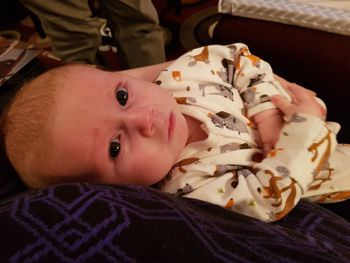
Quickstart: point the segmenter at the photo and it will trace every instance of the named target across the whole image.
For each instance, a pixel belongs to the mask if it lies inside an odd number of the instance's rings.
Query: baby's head
[[[24,182],[31,187],[39,187],[62,182],[81,181],[118,184],[129,183],[144,185],[151,185],[162,179],[170,169],[185,145],[188,137],[188,129],[186,121],[174,99],[169,92],[152,83],[129,77],[120,73],[102,71],[91,66],[73,65],[55,69],[45,73],[24,86],[15,97],[3,118],[3,129],[5,146],[9,160]]]
[[[40,180],[35,175],[40,173],[40,161],[43,157],[44,150],[48,149],[50,144],[51,139],[50,125],[52,125],[53,115],[53,110],[55,106],[56,95],[59,83],[56,80],[56,74],[58,74],[56,70],[53,70],[48,73],[44,74],[28,83],[23,86],[10,103],[2,116],[2,134],[7,156],[17,172],[25,183],[30,186],[37,186],[41,185]]]

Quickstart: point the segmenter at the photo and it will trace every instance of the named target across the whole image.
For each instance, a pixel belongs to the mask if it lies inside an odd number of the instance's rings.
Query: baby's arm
[[[266,153],[272,149],[273,149],[278,139],[279,134],[284,124],[284,114],[271,102],[271,96],[280,95],[290,102],[292,98],[288,88],[293,84],[278,76],[273,74],[272,70],[269,64],[263,60],[251,54],[245,45],[239,44],[235,56],[240,61],[236,64],[234,85],[239,91],[245,103],[248,117],[252,118],[258,129],[261,141],[261,145]],[[311,90],[309,92],[315,95]]]
[[[277,219],[281,218],[285,215],[297,204],[303,193],[307,191],[310,183],[315,179],[326,163],[335,148],[336,144],[335,133],[323,122],[325,111],[323,107],[318,102],[314,93],[296,84],[291,84],[288,88],[291,94],[292,99],[291,103],[280,95],[271,96],[271,100],[285,115],[289,119],[281,132],[280,137],[276,145],[276,149],[270,152],[266,159],[254,167],[257,171],[256,176],[260,182],[267,182],[265,177],[270,177],[268,181],[268,187],[265,187],[266,193],[264,197],[280,204],[280,210],[275,214]],[[270,204],[272,208],[275,205]]]
[[[290,88],[294,100],[290,102],[278,95],[271,97],[272,101],[289,119],[283,127],[278,141],[274,150],[270,151],[266,158],[259,163],[254,163],[250,169],[239,169],[235,171],[236,177],[230,171],[224,175],[212,177],[203,174],[203,178],[210,178],[205,184],[186,195],[188,197],[209,201],[213,203],[220,204],[237,212],[265,221],[275,221],[282,218],[293,209],[313,181],[317,180],[318,173],[322,170],[337,144],[334,133],[323,120],[324,111],[317,101],[315,95],[306,89],[293,84]]]
[[[305,105],[310,102],[313,109],[319,105],[314,106],[314,98],[302,101],[303,104],[298,104],[298,95],[307,92],[314,97],[315,94],[303,89],[295,94],[297,99],[293,102],[290,95],[286,101],[272,95],[280,94],[271,83],[275,81],[271,69],[264,76],[262,81],[257,79],[254,86],[269,82],[265,85],[260,86],[254,91],[268,91],[261,94],[268,94],[268,100],[259,101],[259,97],[252,98],[258,100],[258,105],[251,105],[252,115],[273,112],[279,106],[283,112],[289,115],[295,112],[302,112],[290,116],[290,120],[283,125],[281,135],[277,143],[276,149],[272,150],[265,159],[257,164],[260,150],[247,147],[239,148],[220,154],[219,166],[214,159],[215,155],[187,164],[188,159],[180,167],[175,167],[173,177],[169,177],[161,190],[173,193],[181,193],[186,196],[199,199],[227,207],[237,212],[266,221],[278,220],[288,213],[297,203],[325,162],[336,146],[335,135],[319,117],[312,116],[313,112],[305,111]],[[235,82],[238,91],[244,92],[252,79],[242,76],[233,78],[233,74],[245,73],[249,77],[258,76],[263,68],[242,68],[242,63],[233,70],[232,52],[233,48],[211,46],[206,51],[210,56],[205,57],[202,49],[196,50],[172,65],[168,71],[163,71],[159,79],[164,87],[181,92],[182,96],[193,96],[214,99],[218,96],[216,90],[198,91],[194,83],[189,90],[187,80],[199,83],[208,83],[208,79],[215,88],[217,84],[227,87],[232,87],[230,83]],[[221,71],[222,65],[228,66],[227,79],[216,73]],[[176,71],[182,74],[180,80],[171,78],[169,74]],[[283,107],[283,103],[278,104],[278,100],[286,103],[292,102],[290,106]],[[194,55],[197,59],[208,58],[203,61],[194,61]],[[238,43],[236,50],[244,45]],[[187,65],[186,70],[182,70],[182,65]],[[229,103],[228,107],[233,107],[234,103]],[[209,74],[197,74],[202,71]],[[181,70],[173,65],[180,65]],[[249,101],[248,93],[245,99]],[[232,102],[240,101],[234,98]],[[220,109],[226,105],[221,104]],[[261,99],[267,99],[264,95]],[[260,96],[259,92],[254,94]],[[269,97],[273,97],[272,102]],[[181,175],[186,172],[186,176]]]
[[[273,149],[278,139],[278,135],[284,124],[284,114],[281,110],[277,108],[272,108],[274,109],[269,109],[258,113],[253,116],[253,119],[258,128],[261,139],[261,145],[265,153],[267,153],[272,149]],[[289,94],[293,101],[293,95],[291,91],[290,91],[296,84],[291,83],[280,77],[276,75],[274,75],[275,78]],[[324,116],[324,120],[326,115],[326,110],[325,105],[321,104],[318,104]],[[316,93],[310,90],[305,89],[313,96],[316,96]],[[272,102],[272,98],[270,98]]]
[[[274,75],[270,64],[256,56],[251,54],[247,46],[243,44],[237,43],[235,48],[234,61],[234,77],[233,86],[237,88],[245,104],[247,116],[250,118],[261,112],[271,109],[275,109],[277,107],[270,101],[270,96],[275,95],[281,95],[291,102],[290,94],[282,87],[290,83]]]

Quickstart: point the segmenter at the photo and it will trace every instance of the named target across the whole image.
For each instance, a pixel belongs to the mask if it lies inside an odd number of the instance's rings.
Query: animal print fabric
[[[228,262],[332,262],[342,263],[349,262],[350,256],[350,223],[310,202],[301,201],[288,216],[274,224],[268,224],[201,201],[173,196],[148,187],[132,186],[107,186],[76,183],[55,186],[22,193],[0,201],[0,224],[1,228],[0,243],[0,262],[61,262]]]
[[[289,96],[273,77],[272,69],[268,63],[251,53],[246,45],[239,43],[224,46],[216,45],[202,47],[191,51],[181,57],[160,74],[156,82],[166,89],[171,91],[179,104],[183,113],[196,119],[203,123],[201,127],[209,136],[206,140],[190,144],[185,148],[171,171],[158,186],[166,192],[207,201],[246,215],[266,221],[279,220],[289,212],[303,196],[324,201],[332,198],[331,193],[340,194],[333,200],[340,200],[349,197],[349,166],[345,160],[350,157],[350,148],[345,146],[340,164],[329,164],[329,158],[338,146],[334,134],[340,129],[337,123],[327,123],[319,118],[305,114],[297,114],[290,117],[280,134],[280,138],[274,149],[262,161],[262,153],[259,147],[259,137],[251,116],[259,112],[275,107],[268,97],[274,94],[281,94],[289,100]]]

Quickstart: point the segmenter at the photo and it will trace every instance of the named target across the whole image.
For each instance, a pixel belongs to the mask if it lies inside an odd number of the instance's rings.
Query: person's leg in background
[[[124,68],[131,68],[143,66],[160,63],[165,61],[165,57],[164,36],[163,31],[159,24],[157,11],[154,6],[151,0],[104,0],[99,2],[102,15],[107,19],[108,25],[112,32],[112,34],[116,41],[117,50],[118,54],[121,59]]]
[[[84,63],[93,64],[98,64],[96,58],[96,53],[98,48],[101,44],[101,38],[100,29],[105,20],[96,17],[92,17],[90,8],[87,0],[79,0],[75,1],[65,0],[48,0],[44,1],[40,0],[20,0],[26,8],[39,17],[43,28],[45,32],[50,38],[54,55],[66,62]]]

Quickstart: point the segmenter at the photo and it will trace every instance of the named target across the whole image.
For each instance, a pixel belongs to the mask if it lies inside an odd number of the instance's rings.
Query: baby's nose
[[[142,107],[144,108],[140,108],[136,109],[130,113],[129,118],[130,123],[130,128],[134,129],[138,131],[144,136],[153,136],[155,130],[154,129],[154,123],[156,116],[156,112],[153,108],[147,107]]]

